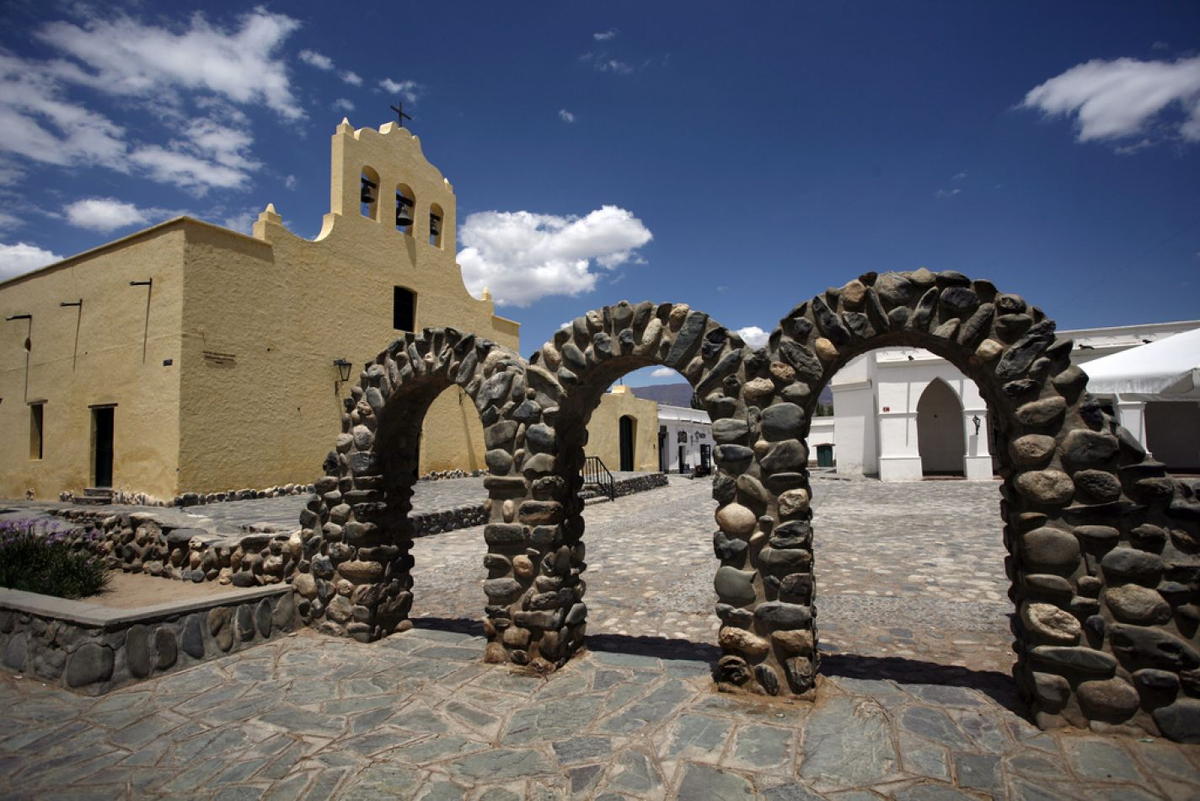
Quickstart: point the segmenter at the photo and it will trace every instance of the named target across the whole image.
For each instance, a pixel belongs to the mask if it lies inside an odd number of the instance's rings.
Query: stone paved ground
[[[1200,748],[1132,735],[1037,731],[1015,713],[1005,653],[1008,640],[995,484],[820,482],[816,486],[820,621],[828,647],[816,705],[715,694],[706,671],[716,654],[711,608],[711,512],[707,482],[679,480],[670,487],[588,508],[590,652],[546,680],[481,663],[479,563],[484,550],[479,530],[453,532],[417,542],[417,628],[372,645],[323,638],[307,632],[93,699],[4,674],[0,682],[6,724],[0,731],[0,796],[21,798],[114,797],[519,799],[524,798],[972,798],[1192,798],[1200,796]],[[948,562],[958,568],[958,581],[934,580],[934,567]]]
[[[814,539],[818,621],[825,652],[868,657],[866,668],[926,672],[924,665],[961,666],[1008,675],[1013,661],[1008,619],[1011,610],[1003,564],[998,482],[932,482],[884,484],[877,481],[818,479],[814,482]],[[671,486],[587,508],[587,601],[589,608],[589,635],[644,636],[704,644],[715,642],[717,625],[712,579],[717,566],[711,543],[715,528],[710,481],[671,476]],[[414,550],[414,615],[471,619],[482,615],[483,542],[480,529],[465,529],[417,541]]]

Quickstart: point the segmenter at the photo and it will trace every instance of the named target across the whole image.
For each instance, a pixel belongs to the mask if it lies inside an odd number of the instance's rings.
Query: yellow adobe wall
[[[466,290],[454,257],[455,202],[451,185],[421,154],[419,139],[394,124],[356,130],[344,122],[333,136],[332,207],[315,242],[289,233],[271,209],[255,225],[256,244],[232,232],[196,228],[187,248],[187,301],[184,316],[187,367],[182,384],[181,488],[199,492],[313,481],[340,430],[341,401],[350,386],[337,387],[336,358],[353,362],[350,385],[357,381],[361,367],[401,333],[392,328],[393,286],[404,286],[417,295],[415,328],[453,326],[518,350],[518,324],[496,316],[491,300],[475,300]],[[470,402],[460,404],[454,388],[437,397],[425,419],[421,471],[484,468],[482,427]],[[375,220],[359,213],[359,177],[366,166],[378,174],[381,200]],[[402,183],[415,194],[414,232],[402,234],[394,225],[394,187]],[[441,247],[429,243],[429,209],[436,202],[444,215]],[[233,354],[234,366],[220,365],[203,351]]]
[[[627,415],[633,417],[636,422],[634,434],[634,468],[638,471],[659,471],[658,440],[659,425],[656,402],[639,399],[624,385],[617,385],[603,395],[588,424],[588,441],[585,451],[586,456],[598,456],[612,472],[620,469],[620,418]]]
[[[181,353],[179,333],[183,290],[184,221],[174,220],[0,284],[0,497],[21,497],[31,488],[39,499],[56,499],[63,489],[78,493],[94,484],[92,405],[115,404],[113,487],[169,499],[175,493],[179,443],[178,409]],[[44,459],[30,460],[30,411],[27,401],[44,399]],[[3,322],[2,317],[32,313],[32,321]],[[28,330],[31,343],[27,372],[24,345]],[[152,280],[152,287],[128,285],[130,281]],[[59,306],[82,299],[82,307]]]

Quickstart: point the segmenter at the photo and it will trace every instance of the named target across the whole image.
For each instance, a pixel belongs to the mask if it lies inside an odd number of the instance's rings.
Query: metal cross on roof
[[[390,108],[398,114],[399,120],[401,127],[404,127],[404,119],[412,120],[411,116],[403,112],[403,105],[402,101],[398,101],[396,106],[390,106]]]

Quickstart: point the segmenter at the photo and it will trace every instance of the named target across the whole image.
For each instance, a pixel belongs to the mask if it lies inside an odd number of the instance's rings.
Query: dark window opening
[[[30,405],[31,417],[30,444],[30,460],[43,460],[44,452],[44,404],[39,403]]]
[[[394,287],[394,298],[393,327],[398,330],[415,332],[415,294],[409,290],[402,287]]]

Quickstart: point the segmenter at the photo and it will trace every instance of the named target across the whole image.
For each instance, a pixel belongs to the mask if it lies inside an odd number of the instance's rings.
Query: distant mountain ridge
[[[685,382],[676,384],[665,384],[640,387],[630,387],[630,391],[638,398],[646,400],[651,400],[663,405],[675,406],[688,408],[691,404],[693,389],[690,384]]]
[[[674,384],[664,384],[640,387],[629,387],[636,398],[655,401],[663,405],[683,407],[690,407],[693,390],[690,384],[685,382]],[[832,403],[832,392],[827,385],[821,392],[820,399],[822,403]]]

